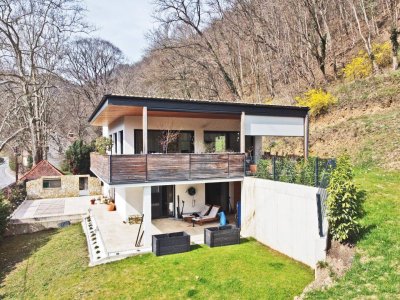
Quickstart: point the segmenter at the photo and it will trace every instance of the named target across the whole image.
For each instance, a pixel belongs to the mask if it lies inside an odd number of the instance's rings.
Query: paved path
[[[22,221],[28,219],[48,217],[61,217],[77,215],[83,215],[87,213],[90,206],[90,200],[94,196],[82,196],[80,197],[58,198],[48,199],[30,200],[26,200],[16,209],[12,215],[12,220],[18,220]]]
[[[8,166],[8,158],[5,158],[5,162],[2,164],[0,164],[0,189],[1,189],[7,186],[15,181],[15,177],[13,177],[7,172]]]

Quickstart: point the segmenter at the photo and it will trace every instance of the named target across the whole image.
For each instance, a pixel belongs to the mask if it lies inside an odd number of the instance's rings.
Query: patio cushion
[[[199,214],[201,216],[206,216],[209,212],[211,208],[211,206],[209,205],[205,205],[203,209]]]

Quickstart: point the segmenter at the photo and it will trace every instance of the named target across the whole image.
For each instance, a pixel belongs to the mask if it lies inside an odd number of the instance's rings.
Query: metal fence
[[[246,168],[248,175],[254,175],[261,178],[284,182],[301,184],[315,187],[326,188],[329,184],[331,174],[336,165],[335,159],[324,159],[316,157],[311,157],[306,160],[301,157],[289,156],[285,157],[279,156],[267,156],[260,159],[257,165],[257,170],[256,174],[248,172],[249,168]]]

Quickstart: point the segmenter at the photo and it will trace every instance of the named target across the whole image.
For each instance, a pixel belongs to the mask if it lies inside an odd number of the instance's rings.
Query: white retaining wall
[[[246,177],[243,182],[242,189],[242,211],[241,218],[242,228],[241,235],[248,237],[253,237],[262,243],[315,269],[317,261],[325,260],[326,254],[326,237],[319,237],[317,204],[316,197],[318,190],[317,188],[262,179],[250,177]],[[324,227],[326,232],[327,225],[325,221]]]

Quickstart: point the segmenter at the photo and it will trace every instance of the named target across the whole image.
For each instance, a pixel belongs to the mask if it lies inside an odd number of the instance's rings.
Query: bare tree
[[[218,70],[222,76],[226,85],[234,98],[239,98],[240,96],[237,87],[222,61],[222,59],[218,51],[218,46],[215,46],[211,41],[210,37],[203,30],[211,22],[212,18],[211,12],[205,9],[206,3],[200,0],[193,1],[189,0],[156,0],[156,14],[155,18],[164,26],[163,30],[167,31],[171,30],[186,29],[191,31],[187,33],[193,38],[197,37],[199,39],[192,42],[189,47],[195,48],[199,51],[207,53],[216,65]],[[180,45],[186,47],[189,45]]]
[[[115,78],[116,70],[124,61],[124,57],[120,49],[115,46],[111,43],[105,40],[97,38],[83,38],[72,43],[68,49],[67,54],[65,73],[69,79],[79,87],[79,91],[92,106],[96,107],[102,96],[111,90],[111,86]]]
[[[83,21],[83,10],[78,0],[22,0],[18,1],[1,1],[0,6],[0,79],[7,86],[7,90],[12,93],[16,106],[20,108],[19,115],[14,136],[18,135],[17,131],[26,129],[29,133],[30,147],[35,164],[43,159],[46,148],[45,144],[48,133],[47,127],[52,108],[48,97],[54,87],[52,82],[60,66],[60,59],[63,55],[67,39],[74,33],[83,31],[86,27]]]
[[[389,0],[390,14],[391,25],[390,28],[390,39],[392,47],[392,66],[393,70],[397,70],[398,66],[398,56],[399,44],[398,39],[399,31],[398,27],[399,9],[399,1],[397,0]]]

